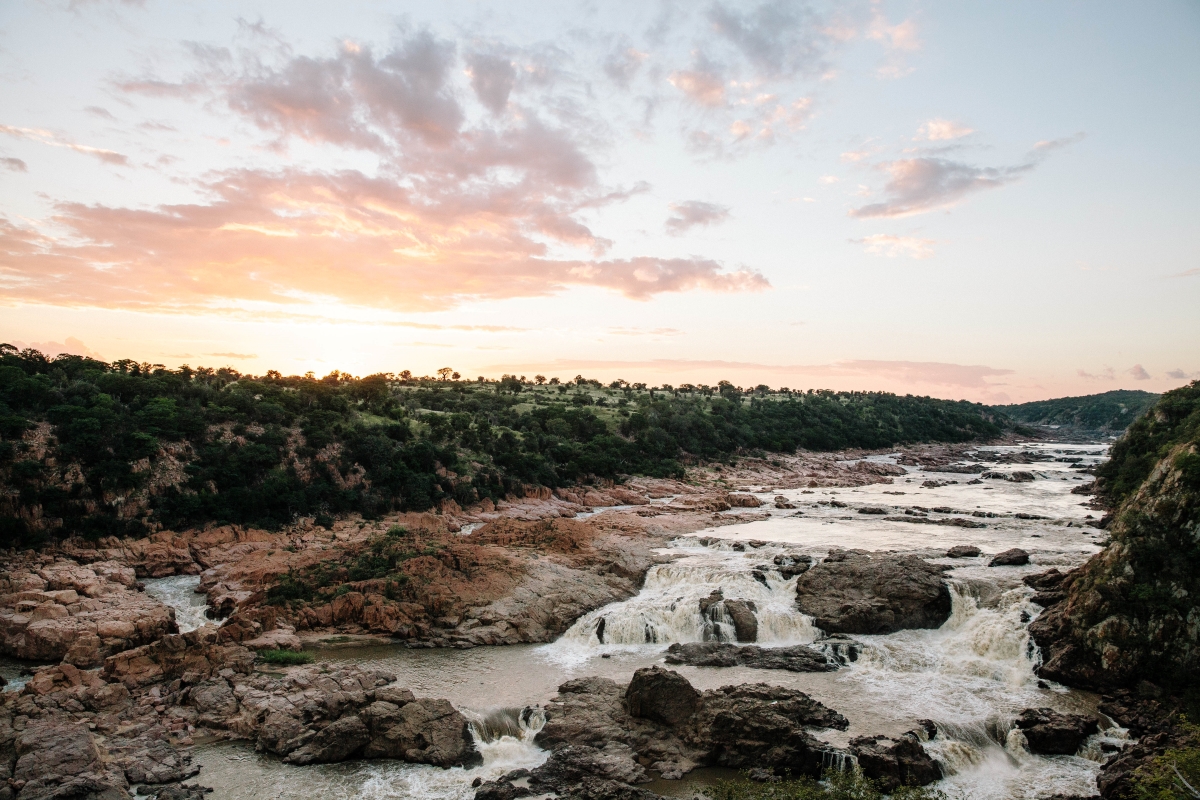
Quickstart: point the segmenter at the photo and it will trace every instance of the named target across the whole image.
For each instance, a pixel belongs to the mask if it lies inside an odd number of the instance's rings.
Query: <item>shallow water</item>
[[[799,506],[803,516],[769,507],[770,520],[722,527],[678,539],[669,550],[677,560],[651,570],[639,595],[585,615],[556,642],[546,645],[429,650],[392,646],[331,650],[319,653],[320,661],[366,663],[392,672],[419,696],[446,697],[475,720],[548,701],[566,679],[596,674],[624,682],[640,667],[661,662],[669,642],[730,639],[730,622],[719,608],[702,617],[698,601],[720,588],[727,599],[753,600],[759,609],[760,641],[766,645],[811,642],[818,634],[811,620],[793,609],[794,583],[769,570],[775,554],[803,552],[819,558],[834,547],[912,551],[934,558],[953,544],[976,544],[985,556],[951,561],[952,616],[940,629],[858,637],[867,647],[857,662],[834,673],[799,674],[741,668],[674,667],[700,689],[745,682],[764,682],[800,689],[845,715],[852,725],[847,732],[816,732],[833,745],[844,746],[852,736],[879,733],[895,736],[930,718],[940,733],[926,745],[948,775],[942,787],[986,800],[1042,797],[1056,792],[1091,794],[1100,763],[1099,741],[1124,742],[1120,729],[1108,729],[1084,750],[1090,757],[1038,757],[1027,752],[1011,722],[1024,707],[1050,706],[1062,711],[1095,712],[1095,696],[1039,682],[1033,673],[1040,656],[1027,635],[1028,622],[1040,611],[1019,578],[1051,567],[1070,568],[1098,551],[1103,532],[1090,527],[1085,497],[1069,494],[1081,477],[1064,462],[1043,462],[1030,465],[989,465],[989,469],[1032,471],[1041,477],[1029,484],[990,479],[970,486],[971,475],[913,472],[888,484],[839,489],[778,491]],[[528,731],[481,742],[486,764],[480,768],[443,770],[382,762],[293,768],[234,744],[199,747],[200,780],[229,798],[471,798],[474,778],[488,779],[546,758]],[[895,516],[912,507],[949,507],[960,513],[925,512],[931,517],[965,516],[978,509],[1003,516],[974,518],[988,527],[974,529],[894,522],[856,512],[859,506],[887,504]],[[679,782],[655,782],[652,790],[685,797],[717,775],[704,770]],[[988,568],[988,554],[1019,546],[1031,552],[1031,567]],[[1043,444],[1042,449],[1087,450],[1093,463],[1103,457],[1103,446]],[[929,479],[959,482],[926,490],[920,483]],[[837,499],[845,508],[817,504]],[[1015,512],[1048,519],[1018,519]],[[602,643],[596,628],[604,620]]]

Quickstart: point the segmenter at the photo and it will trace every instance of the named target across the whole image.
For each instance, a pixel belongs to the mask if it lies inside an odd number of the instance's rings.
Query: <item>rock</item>
[[[1068,575],[1060,572],[1056,567],[1037,575],[1026,576],[1022,581],[1028,586],[1036,590],[1034,595],[1031,599],[1035,603],[1047,608],[1065,599]]]
[[[950,593],[942,577],[943,567],[933,565],[915,556],[871,555],[853,551],[838,551],[799,577],[796,586],[798,610],[814,617],[818,627],[829,633],[870,634],[889,633],[904,629],[940,627],[949,617],[951,606]]]
[[[779,569],[781,575],[785,580],[803,574],[812,566],[813,558],[805,554],[798,554],[787,553],[774,556],[773,562]]]
[[[1074,755],[1085,739],[1098,732],[1098,723],[1095,719],[1080,715],[1060,714],[1048,708],[1025,709],[1016,720],[1016,726],[1024,735],[1031,752],[1048,755]]]
[[[292,752],[284,759],[285,763],[300,765],[320,763],[333,763],[345,760],[359,753],[372,739],[370,732],[358,716],[346,716],[335,721],[320,731],[302,747]]]
[[[911,732],[902,735],[896,739],[880,736],[856,737],[849,742],[850,752],[855,755],[864,774],[869,778],[878,782],[881,789],[890,794],[900,786],[924,786],[942,778],[942,772],[938,764],[923,748],[917,735]]]
[[[676,726],[691,718],[699,707],[700,693],[695,690],[687,680],[677,673],[657,666],[639,669],[635,672],[624,696],[631,715],[659,721],[669,726]]]
[[[83,723],[64,718],[44,717],[30,721],[16,739],[15,748],[17,757],[12,774],[14,780],[22,783],[20,798],[92,798],[96,800],[128,800],[127,783],[124,774],[107,760],[91,733]]]
[[[749,494],[731,493],[727,496],[730,507],[756,508],[762,506],[763,502],[758,498]]]
[[[475,747],[466,718],[445,699],[418,699],[407,703],[393,712],[377,703],[371,707],[370,724],[372,735],[365,752],[367,758],[398,758],[414,763],[421,763],[444,767],[455,766],[473,766],[483,761]]]
[[[963,558],[976,557],[981,554],[980,548],[972,545],[957,545],[948,549],[946,553],[946,557],[953,558]]]
[[[788,500],[785,496],[780,495],[773,498],[774,507],[783,510],[794,509],[798,506]]]
[[[858,509],[858,513],[868,515],[885,515],[889,513],[889,509],[882,507],[865,506]]]
[[[1029,564],[1029,554],[1021,548],[1013,548],[995,555],[990,561],[988,567],[1007,566],[1023,566]]]
[[[823,654],[831,663],[844,666],[856,661],[863,649],[862,643],[844,634],[837,634],[825,635],[816,640],[810,647]]]
[[[836,670],[838,666],[837,662],[832,663],[824,654],[804,645],[775,648],[763,648],[755,646],[740,646],[730,643],[710,642],[674,643],[667,649],[666,661],[670,664],[719,667],[742,666],[753,668],[784,670],[794,672],[822,672]]]
[[[1035,480],[1035,475],[1031,472],[1021,470],[1008,473],[997,471],[988,471],[983,473],[981,477],[987,479],[998,479],[1013,482],[1031,482]]]
[[[737,641],[741,643],[757,642],[757,635],[758,625],[756,615],[756,605],[751,601],[734,599],[724,601],[723,604],[726,611],[733,621]]]

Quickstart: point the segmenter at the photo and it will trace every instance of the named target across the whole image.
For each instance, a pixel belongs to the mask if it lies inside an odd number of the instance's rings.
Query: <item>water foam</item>
[[[196,592],[200,580],[199,576],[181,575],[155,579],[147,579],[143,581],[146,593],[175,610],[175,618],[181,633],[189,632],[209,622],[205,614],[208,607],[205,595]]]

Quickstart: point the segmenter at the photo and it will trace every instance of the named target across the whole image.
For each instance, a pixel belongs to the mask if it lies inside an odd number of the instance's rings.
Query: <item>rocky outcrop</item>
[[[559,696],[545,707],[546,721],[535,742],[555,752],[564,747],[582,745],[609,752],[627,753],[628,758],[668,777],[679,777],[700,764],[738,768],[760,767],[781,773],[820,775],[824,755],[832,749],[805,731],[808,727],[846,729],[845,718],[799,691],[760,684],[729,686],[699,693],[679,674],[657,667],[638,670],[627,688],[601,677],[569,681],[559,687]]]
[[[942,574],[947,567],[933,565],[916,556],[872,554],[860,551],[837,551],[798,578],[796,588],[798,609],[815,618],[816,625],[827,633],[878,634],[913,628],[937,628],[948,619],[951,608],[951,598]]]
[[[946,557],[953,558],[969,558],[978,557],[981,553],[980,548],[972,545],[956,545],[948,549],[946,553]]]
[[[1169,687],[1188,687],[1200,669],[1200,567],[1195,557],[1200,514],[1200,445],[1188,443],[1177,446],[1163,457],[1139,489],[1127,499],[1108,528],[1113,543],[1082,567],[1067,574],[1051,590],[1061,597],[1030,625],[1030,632],[1044,653],[1040,676],[1082,688],[1109,689],[1130,686],[1144,679]]]
[[[1013,548],[997,554],[989,561],[988,567],[1009,566],[1023,566],[1029,564],[1030,560],[1028,552],[1019,548]]]
[[[42,555],[13,563],[0,574],[0,651],[19,658],[43,662],[63,661],[81,667],[98,667],[108,655],[154,641],[176,630],[174,611],[153,598],[137,590],[134,570],[114,562],[99,562],[86,566],[64,559]]]
[[[849,747],[851,753],[855,756],[865,776],[877,782],[884,792],[889,793],[902,786],[925,786],[944,777],[938,764],[923,748],[916,732],[908,732],[895,739],[882,736],[856,737],[850,740]]]
[[[838,661],[832,661],[823,653],[804,645],[787,647],[765,648],[754,646],[739,646],[731,643],[704,642],[700,643],[674,643],[666,651],[666,663],[694,666],[720,667],[741,666],[760,669],[771,669],[795,672],[822,672],[836,670],[839,666]]]
[[[1031,752],[1049,755],[1074,755],[1086,738],[1098,732],[1098,722],[1093,718],[1080,715],[1060,714],[1048,708],[1026,709],[1018,716],[1015,724],[1024,736]]]

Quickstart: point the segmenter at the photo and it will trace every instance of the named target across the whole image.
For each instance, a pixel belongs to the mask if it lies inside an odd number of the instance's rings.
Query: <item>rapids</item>
[[[448,698],[467,715],[485,763],[478,768],[442,770],[383,761],[294,768],[235,744],[198,746],[199,780],[232,800],[268,798],[472,798],[471,781],[538,764],[547,756],[532,741],[542,721],[536,706],[551,698],[562,680],[596,674],[624,682],[639,667],[661,662],[667,643],[733,639],[732,621],[720,602],[701,614],[700,601],[719,589],[725,599],[755,603],[760,645],[810,643],[820,635],[810,619],[793,608],[795,579],[785,580],[773,564],[774,555],[801,552],[818,559],[835,547],[911,552],[954,567],[947,574],[952,600],[951,617],[938,629],[856,637],[866,646],[857,661],[833,673],[799,674],[742,668],[674,667],[699,689],[759,680],[802,690],[845,715],[852,725],[847,732],[816,732],[832,745],[844,747],[853,736],[879,733],[894,736],[932,720],[938,734],[924,744],[946,772],[940,788],[980,800],[1030,800],[1056,793],[1091,795],[1104,746],[1123,745],[1126,733],[1102,717],[1102,730],[1075,756],[1044,757],[1031,754],[1012,722],[1023,708],[1047,706],[1066,712],[1095,713],[1096,696],[1041,681],[1033,673],[1041,657],[1026,628],[1040,610],[1020,578],[1055,566],[1069,570],[1100,549],[1103,538],[1083,497],[1070,493],[1082,478],[1068,461],[988,467],[1035,472],[1037,479],[1026,484],[992,479],[969,484],[975,475],[913,471],[889,484],[852,488],[760,492],[770,519],[716,528],[676,540],[667,551],[676,558],[651,570],[639,595],[586,614],[553,644],[454,650],[429,650],[389,646],[319,651],[321,661],[360,662],[398,674],[398,683],[423,696]],[[1028,549],[1032,562],[1028,567],[987,568],[989,554],[1012,547]],[[987,449],[1002,452],[1033,449],[1084,451],[1084,464],[1103,459],[1104,446],[1059,444]],[[925,519],[957,517],[981,521],[987,527],[967,528],[899,521],[906,509]],[[165,602],[196,602],[185,590],[191,578],[156,584]],[[973,543],[985,552],[979,558],[943,559],[947,546]],[[668,792],[688,797],[709,778],[700,770]],[[857,507],[889,505],[889,517],[857,514]],[[778,510],[769,504],[783,494],[797,509]],[[666,781],[655,781],[652,790],[667,794]]]

